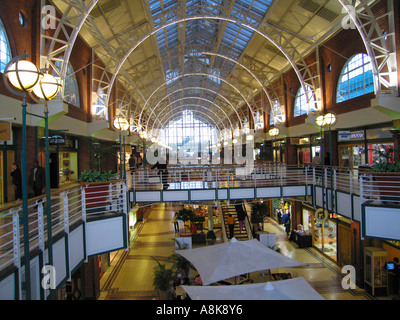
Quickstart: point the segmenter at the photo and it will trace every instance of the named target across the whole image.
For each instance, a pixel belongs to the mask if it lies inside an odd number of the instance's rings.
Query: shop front
[[[272,200],[272,207],[271,218],[272,218],[277,221],[280,225],[283,225],[289,221],[291,221],[292,213],[292,206],[291,202],[286,200],[282,198],[277,198]]]
[[[368,128],[361,130],[347,130],[338,132],[339,156],[339,166],[353,168],[362,168],[369,167],[380,160],[380,151],[389,150],[394,147],[394,143],[392,134],[390,131],[391,127],[387,126],[388,127],[372,128]]]
[[[326,256],[335,261],[337,261],[337,219],[333,217],[330,217],[326,214],[321,214],[321,210],[317,210],[314,208],[303,205],[302,212],[302,225],[297,226],[297,231],[303,234],[312,235],[312,242],[313,246]]]

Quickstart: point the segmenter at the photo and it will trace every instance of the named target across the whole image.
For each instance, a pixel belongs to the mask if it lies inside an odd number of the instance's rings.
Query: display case
[[[387,252],[381,248],[373,247],[365,247],[364,250],[364,264],[365,272],[364,276],[365,284],[365,288],[367,292],[374,296],[383,296],[387,295],[388,285],[387,255]]]

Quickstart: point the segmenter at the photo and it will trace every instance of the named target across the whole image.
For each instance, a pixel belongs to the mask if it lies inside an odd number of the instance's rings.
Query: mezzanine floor
[[[131,233],[131,239],[129,250],[119,251],[111,255],[111,264],[101,279],[99,300],[157,300],[158,296],[152,285],[153,279],[153,268],[156,264],[154,257],[160,262],[168,264],[168,258],[174,251],[174,241],[175,233],[171,220],[174,213],[179,207],[171,203],[155,204],[145,217],[144,222],[139,224]],[[276,233],[277,244],[283,254],[297,260],[309,264],[305,267],[293,268],[281,268],[278,272],[289,272],[294,276],[302,276],[327,300],[390,300],[394,297],[375,298],[358,287],[354,290],[344,290],[341,285],[343,275],[339,267],[333,262],[326,258],[314,248],[298,248],[296,244],[289,242],[282,226],[278,225],[275,221],[269,220],[266,227],[267,231]],[[264,282],[266,278],[258,272],[254,272],[249,277],[256,282]],[[221,236],[218,231],[216,243],[221,242]],[[275,273],[279,270],[270,270]]]

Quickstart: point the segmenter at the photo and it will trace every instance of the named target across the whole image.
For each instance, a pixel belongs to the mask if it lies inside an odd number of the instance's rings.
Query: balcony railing
[[[365,169],[334,167],[325,166],[321,172],[321,167],[306,166],[308,165],[295,166],[280,164],[255,164],[248,173],[242,175],[244,167],[223,165],[210,166],[206,165],[202,166],[169,167],[167,181],[169,190],[202,189],[251,188],[274,186],[283,186],[298,185],[317,186],[350,194],[360,196],[362,203],[373,200],[391,201],[396,204],[400,204],[400,174],[392,173],[375,173]],[[129,189],[137,191],[148,190],[162,190],[162,170],[141,169],[127,173],[127,184]]]
[[[400,174],[374,174],[363,170],[334,167],[325,167],[322,173],[321,168],[308,166],[295,166],[266,164],[260,165],[256,164],[252,171],[244,175],[237,169],[244,169],[239,166],[213,166],[174,168],[168,168],[168,190],[200,189],[239,188],[245,187],[252,188],[271,186],[279,186],[302,185],[321,187],[355,195],[360,197],[361,204],[370,201],[400,205]],[[127,188],[138,191],[145,190],[162,190],[161,175],[157,175],[157,170],[147,170],[141,169],[127,174],[127,181],[121,180],[110,181],[105,188],[96,183],[88,184],[87,188],[82,185],[74,185],[70,187],[53,191],[51,195],[51,214],[52,236],[54,237],[63,232],[68,233],[71,226],[79,222],[109,215],[114,212],[127,214]],[[0,271],[12,266],[20,267],[21,259],[24,254],[24,237],[23,226],[20,222],[22,215],[22,203],[6,205],[0,210]],[[44,251],[45,244],[48,239],[46,207],[45,196],[30,199],[28,204],[29,238],[30,251],[37,249]]]
[[[68,234],[71,226],[82,221],[84,222],[106,214],[119,213],[127,213],[127,208],[126,195],[127,191],[125,181],[121,180],[107,181],[105,188],[100,183],[77,184],[67,188],[52,191],[51,196],[51,229],[52,237],[57,237],[60,233],[64,233]],[[23,215],[22,203],[5,206],[0,212],[0,272],[6,268],[14,266],[19,268],[21,263],[21,259],[24,255],[24,237],[23,226],[20,222]],[[45,244],[48,240],[48,227],[46,209],[46,198],[43,196],[28,200],[29,248],[30,252],[38,249],[44,252],[45,248]]]

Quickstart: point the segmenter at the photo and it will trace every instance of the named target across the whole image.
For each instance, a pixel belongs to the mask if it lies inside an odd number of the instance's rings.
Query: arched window
[[[77,107],[80,107],[79,89],[77,80],[73,69],[70,63],[68,63],[65,81],[64,82],[64,98],[63,100]],[[56,60],[55,65],[60,69],[62,65],[61,61],[57,61]],[[57,76],[56,74],[53,75]]]
[[[104,94],[103,90],[101,90],[95,95],[97,96],[96,101],[96,103],[92,105],[92,114],[94,117],[94,118],[99,120],[102,119],[108,120],[108,111],[106,107],[105,106],[106,94]]]
[[[3,73],[6,65],[10,61],[12,57],[9,42],[3,25],[1,19],[0,22],[0,72]]]
[[[282,118],[281,106],[278,100],[274,100],[270,109],[270,116],[269,123],[270,125],[274,125],[276,123],[280,123]]]
[[[364,54],[358,54],[354,56],[347,62],[342,71],[338,83],[336,97],[336,101],[337,103],[351,99],[374,91],[374,81],[373,77],[371,60],[368,55]]]
[[[294,113],[294,117],[309,113],[308,112],[308,105],[310,106],[310,112],[315,111],[317,110],[314,97],[313,92],[310,86],[306,85],[306,92],[305,91],[304,91],[303,87],[300,88],[297,93],[295,101]],[[307,102],[307,97],[308,96],[308,104]]]

